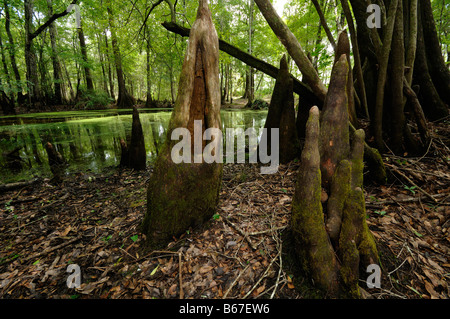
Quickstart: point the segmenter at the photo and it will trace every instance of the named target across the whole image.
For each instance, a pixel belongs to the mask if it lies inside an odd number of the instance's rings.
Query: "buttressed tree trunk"
[[[306,139],[301,159],[292,206],[291,226],[294,238],[295,251],[301,265],[301,269],[312,278],[316,286],[324,290],[329,297],[350,298],[360,298],[360,290],[358,285],[360,269],[366,269],[369,264],[377,264],[379,259],[375,241],[365,221],[365,203],[362,189],[363,185],[363,176],[364,130],[354,131],[351,146],[349,136],[347,87],[348,66],[347,57],[343,53],[334,66],[326,99],[321,116],[317,107],[311,108],[306,128]],[[327,192],[326,201],[321,201],[323,191]]]
[[[218,37],[212,19],[207,0],[200,0],[196,20],[190,32],[189,41],[179,81],[178,94],[169,124],[166,140],[156,160],[153,173],[148,184],[147,212],[142,225],[143,232],[146,234],[148,247],[153,248],[163,246],[174,236],[178,236],[184,232],[190,227],[203,223],[213,215],[217,204],[222,175],[222,164],[217,162],[207,163],[202,159],[198,162],[194,160],[194,131],[194,121],[202,120],[201,136],[209,128],[215,128],[220,129],[220,110],[221,102],[219,72],[219,48]],[[187,128],[191,136],[182,136],[190,142],[190,150],[182,149],[183,155],[188,151],[192,160],[187,162],[175,163],[171,155],[173,146],[181,142],[171,139],[173,131],[178,128]],[[216,147],[214,151],[220,154],[220,150]]]

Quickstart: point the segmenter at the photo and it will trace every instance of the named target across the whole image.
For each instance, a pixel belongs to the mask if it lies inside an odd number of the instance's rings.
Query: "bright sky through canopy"
[[[285,5],[287,1],[288,0],[274,0],[273,3],[273,5],[275,9],[280,17],[283,17],[283,10]]]

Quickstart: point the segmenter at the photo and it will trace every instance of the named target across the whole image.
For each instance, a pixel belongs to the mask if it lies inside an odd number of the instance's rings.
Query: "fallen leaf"
[[[176,294],[176,292],[177,284],[174,284],[169,288],[168,293],[168,294],[172,296]]]
[[[212,270],[214,267],[207,265],[205,265],[201,267],[199,271],[202,274],[204,274]]]
[[[426,289],[429,294],[430,292],[431,298],[432,299],[440,299],[440,295],[435,291],[433,287],[428,281],[424,281],[425,285],[425,289]]]

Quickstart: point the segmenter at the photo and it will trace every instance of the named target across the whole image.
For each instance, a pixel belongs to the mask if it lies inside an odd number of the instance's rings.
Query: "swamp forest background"
[[[227,0],[101,0],[0,0],[0,298],[90,298],[223,299],[322,298],[449,299],[450,293],[450,126],[450,5],[446,0]],[[249,163],[251,150],[246,147],[246,164],[227,163],[216,166],[184,166],[175,170],[166,156],[171,132],[177,122],[190,129],[197,109],[208,126],[219,128],[280,128],[280,164],[275,174],[260,174],[261,162]],[[381,267],[381,287],[367,287],[366,265],[375,263]],[[67,284],[67,266],[77,264],[82,273],[80,285],[74,288]],[[380,28],[370,27],[370,4],[378,5]],[[347,151],[343,155],[333,149],[334,144]],[[337,225],[330,214],[339,210]]]

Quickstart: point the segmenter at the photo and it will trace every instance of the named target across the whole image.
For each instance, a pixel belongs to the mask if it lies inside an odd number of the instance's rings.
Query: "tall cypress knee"
[[[138,111],[136,107],[133,107],[132,129],[130,145],[128,149],[129,163],[130,167],[139,170],[144,170],[146,167],[146,152],[145,148],[144,137],[141,123]]]
[[[280,163],[287,163],[295,158],[298,154],[298,139],[296,126],[294,102],[293,89],[293,80],[289,72],[286,56],[284,55],[280,62],[280,67],[273,92],[265,124],[267,131],[263,134],[267,134],[267,143],[268,149],[275,146],[270,146],[271,140],[271,128],[279,128],[279,145]]]
[[[207,163],[203,158],[199,161],[194,161],[194,131],[202,136],[206,129],[213,128],[220,129],[220,109],[221,103],[219,73],[219,48],[218,37],[212,19],[207,0],[200,0],[196,20],[190,32],[189,42],[182,69],[179,82],[177,99],[170,120],[166,139],[155,162],[153,174],[150,178],[148,186],[147,211],[141,228],[147,237],[147,245],[151,248],[161,247],[174,237],[182,234],[190,227],[198,225],[209,219],[214,213],[217,204],[222,175],[222,164],[217,162]],[[189,150],[182,148],[184,158],[185,152],[190,152],[189,157],[191,161],[175,163],[172,157],[172,149],[180,140],[172,140],[172,134],[176,128],[182,128],[190,133],[182,137],[188,140]],[[202,121],[201,129],[197,126],[195,121]],[[220,152],[217,146],[214,152]],[[205,143],[201,141],[202,150]],[[217,142],[214,138],[211,143]]]

